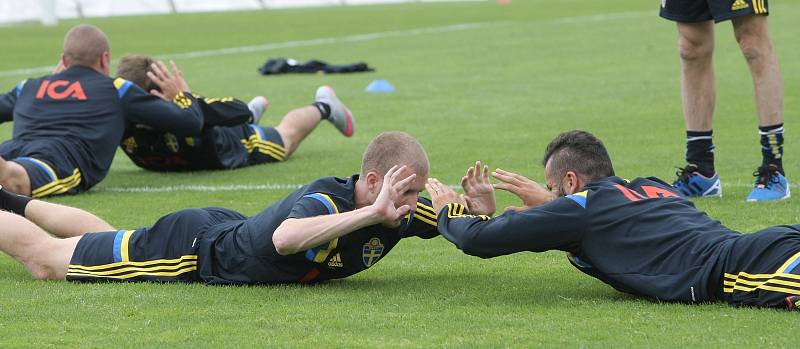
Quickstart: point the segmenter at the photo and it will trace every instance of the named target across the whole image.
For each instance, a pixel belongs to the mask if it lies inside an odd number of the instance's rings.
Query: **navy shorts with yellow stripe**
[[[211,226],[227,221],[246,219],[242,215],[234,211],[214,207],[199,209],[189,209],[176,212],[163,217],[149,228],[85,234],[78,243],[71,259],[66,278],[71,281],[150,281],[173,282],[192,282],[201,281],[197,272],[202,259],[197,253],[197,241],[199,236]]]
[[[718,23],[727,20],[738,17],[750,15],[768,15],[768,0],[662,0],[661,5],[660,16],[666,19],[678,22],[700,22],[712,20]]]
[[[213,131],[214,148],[222,168],[234,168],[272,162],[286,161],[287,155],[281,135],[273,128],[249,124],[232,127],[215,127]]]
[[[21,165],[26,171],[30,179],[31,191],[31,197],[40,198],[53,195],[66,194],[73,194],[87,190],[89,186],[85,183],[80,170],[61,149],[66,146],[56,140],[44,140],[28,141],[10,140],[0,145],[0,155],[7,160],[11,160]]]
[[[767,228],[752,234],[744,235],[736,240],[724,264],[724,271],[720,295],[724,299],[733,305],[787,308],[792,309],[800,308],[800,225],[786,225]]]

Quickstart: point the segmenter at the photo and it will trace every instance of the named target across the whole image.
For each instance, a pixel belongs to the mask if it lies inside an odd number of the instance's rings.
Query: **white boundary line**
[[[98,187],[91,190],[97,192],[130,193],[161,193],[184,192],[219,192],[242,191],[250,191],[259,190],[264,191],[293,190],[299,188],[306,184],[241,184],[237,185],[187,185],[165,186],[155,187],[157,186],[131,187]],[[753,183],[728,183],[723,185],[723,188],[751,188]],[[448,186],[455,189],[459,189],[461,185],[452,184],[448,184]],[[797,186],[797,183],[791,183],[792,186]]]
[[[437,27],[360,34],[342,37],[333,37],[275,43],[271,43],[207,50],[196,51],[154,56],[158,59],[170,59],[181,60],[246,53],[260,52],[286,48],[303,47],[352,42],[370,41],[387,38],[411,36],[415,35],[441,33],[460,31],[483,28],[498,24],[502,22],[486,22],[482,23],[467,23]],[[11,70],[0,71],[0,77],[17,76],[51,72],[54,66],[42,66],[40,67],[23,68]]]
[[[241,185],[185,185],[154,187],[147,186],[143,187],[101,187],[92,189],[92,191],[97,192],[130,193],[160,193],[183,192],[216,192],[239,191],[246,191],[261,190],[265,191],[282,190],[295,190],[306,184],[243,184]],[[447,185],[452,188],[457,189],[461,187],[458,185]]]
[[[371,41],[389,38],[462,31],[485,28],[511,22],[497,22],[488,22],[466,23],[444,26],[360,34],[342,37],[333,37],[275,43],[271,43],[207,50],[193,51],[181,53],[161,55],[155,57],[159,59],[180,59],[180,60],[246,53],[260,52],[286,48],[303,47],[344,43]],[[587,16],[568,17],[545,21],[541,23],[569,24],[600,22],[621,19],[635,18],[654,15],[650,12],[622,12]],[[51,72],[54,66],[41,66],[0,71],[0,77],[28,76]]]

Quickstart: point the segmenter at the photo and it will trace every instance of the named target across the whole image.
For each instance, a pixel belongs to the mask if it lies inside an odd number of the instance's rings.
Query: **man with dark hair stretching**
[[[474,193],[469,200],[462,200],[453,190],[434,179],[429,180],[427,188],[438,216],[438,231],[467,254],[487,258],[525,251],[540,252],[551,250],[565,251],[570,263],[581,271],[606,283],[620,291],[663,301],[700,302],[723,300],[732,304],[795,309],[800,307],[800,225],[770,227],[752,234],[741,234],[726,227],[695,208],[692,202],[680,196],[669,184],[652,177],[627,181],[615,176],[613,166],[603,143],[588,132],[573,131],[559,134],[547,147],[544,158],[545,176],[549,191],[526,177],[497,169],[492,175],[501,182],[493,187],[512,192],[522,199],[524,207],[513,209],[493,218],[482,214],[495,206],[493,191],[488,179],[488,168],[481,172],[471,168],[464,179]]]
[[[0,190],[0,209],[11,211],[0,211],[0,249],[24,265],[34,278],[79,281],[113,280],[147,281],[202,282],[213,284],[310,283],[350,276],[374,265],[405,237],[431,238],[437,236],[435,216],[428,200],[419,196],[427,180],[429,165],[424,148],[410,135],[400,132],[387,132],[376,137],[368,146],[364,154],[360,173],[346,178],[327,177],[316,180],[292,193],[250,218],[234,211],[222,208],[187,209],[164,216],[151,227],[116,231],[103,221],[84,211],[31,199]]]
[[[286,114],[276,127],[262,127],[257,125],[268,105],[267,99],[260,95],[247,103],[231,97],[211,98],[194,95],[203,114],[204,124],[200,132],[179,138],[173,133],[157,129],[145,123],[128,122],[120,147],[136,165],[145,169],[159,171],[179,171],[229,169],[271,162],[285,161],[322,120],[328,120],[347,137],[353,136],[355,121],[350,111],[339,99],[331,87],[323,86],[317,89],[314,102],[309,105],[295,109]],[[130,81],[145,90],[169,100],[176,91],[164,91],[156,83],[167,70],[163,63],[142,55],[126,55],[119,60],[117,76]],[[175,74],[182,74],[173,63]]]
[[[22,81],[8,93],[0,96],[0,122],[14,121],[13,138],[0,145],[0,183],[6,190],[39,198],[59,194],[73,194],[88,190],[107,175],[117,147],[122,138],[126,122],[145,123],[156,129],[182,136],[195,134],[203,127],[203,120],[198,104],[188,90],[178,88],[185,86],[180,76],[170,76],[157,82],[175,91],[170,101],[165,101],[144,91],[123,79],[113,79],[108,76],[110,67],[110,48],[107,37],[99,28],[89,25],[78,25],[67,33],[64,40],[64,49],[59,66],[53,75]]]
[[[678,46],[681,63],[681,87],[686,133],[686,166],[677,173],[678,179],[672,184],[683,196],[722,196],[722,184],[714,166],[714,151],[712,121],[716,96],[713,60],[715,23],[731,20],[735,37],[750,69],[754,88],[762,157],[762,163],[755,172],[755,186],[746,199],[748,201],[767,201],[787,199],[790,195],[789,184],[785,176],[783,164],[783,86],[776,54],[772,44],[767,24],[768,0],[661,0],[660,17],[677,22]]]

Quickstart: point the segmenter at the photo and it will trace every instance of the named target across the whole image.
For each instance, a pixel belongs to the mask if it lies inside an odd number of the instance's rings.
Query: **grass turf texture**
[[[138,170],[119,152],[109,176],[90,193],[52,201],[89,209],[121,229],[149,225],[162,215],[181,208],[221,205],[252,215],[290,190],[148,193],[117,193],[109,188],[151,186],[288,184],[303,183],[324,175],[348,175],[357,171],[362,148],[381,130],[399,129],[415,134],[429,151],[433,176],[454,184],[474,159],[542,180],[541,155],[546,144],[557,132],[577,128],[591,130],[605,141],[621,177],[655,175],[671,181],[675,165],[683,165],[684,138],[680,104],[675,25],[657,17],[657,5],[633,0],[609,2],[535,0],[501,6],[494,3],[416,4],[96,19],[88,20],[108,32],[116,58],[125,53],[169,54],[237,46],[479,22],[490,23],[487,28],[403,36],[344,44],[330,44],[178,61],[195,91],[211,96],[232,95],[245,100],[264,93],[273,103],[262,124],[269,125],[293,107],[309,104],[316,86],[331,83],[359,120],[354,138],[345,140],[330,125],[322,124],[289,162],[230,171],[166,175]],[[173,284],[80,284],[31,281],[24,268],[5,256],[0,257],[0,345],[4,347],[109,347],[331,346],[336,347],[492,347],[565,346],[569,347],[792,346],[797,314],[781,311],[731,308],[723,304],[695,305],[663,304],[624,295],[570,267],[562,252],[524,253],[488,260],[466,256],[441,238],[428,241],[410,239],[401,243],[385,260],[358,276],[314,286],[213,287]],[[697,200],[697,205],[736,230],[753,231],[766,226],[800,221],[796,198],[780,203],[750,204],[744,202],[760,157],[750,75],[734,41],[729,22],[717,25],[717,72],[718,94],[716,120],[717,167],[724,183],[724,198]],[[799,178],[796,111],[800,110],[800,48],[795,43],[800,30],[793,22],[800,14],[798,3],[774,3],[770,23],[786,86],[788,178]],[[65,21],[55,29],[31,25],[0,28],[0,71],[56,63],[64,31],[78,22]],[[343,63],[365,60],[379,70],[369,74],[260,77],[255,70],[266,58],[280,56]],[[372,95],[362,92],[370,80],[385,77],[399,89],[392,95]],[[511,195],[498,194],[499,206],[517,204]],[[0,86],[12,87],[21,77],[0,77]],[[7,140],[12,126],[5,124],[0,131]]]

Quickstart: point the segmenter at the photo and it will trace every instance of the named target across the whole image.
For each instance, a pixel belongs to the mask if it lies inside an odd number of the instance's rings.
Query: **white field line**
[[[299,188],[306,184],[242,184],[240,185],[187,185],[167,186],[123,187],[99,187],[92,190],[98,192],[133,193],[159,193],[182,192],[216,192],[239,191],[247,191],[260,190],[264,191],[279,190],[293,190]],[[454,189],[461,188],[457,185],[447,185]]]
[[[240,184],[238,185],[188,185],[166,186],[123,187],[99,187],[92,190],[98,192],[131,193],[160,193],[183,192],[218,192],[241,191],[248,191],[259,190],[264,191],[287,190],[294,190],[306,184]],[[722,188],[752,188],[753,183],[724,183]],[[448,184],[448,186],[455,189],[459,189],[461,185],[452,184]],[[800,185],[792,182],[792,186]]]
[[[333,37],[253,45],[170,54],[159,55],[155,58],[162,59],[184,60],[188,59],[212,57],[235,54],[261,52],[279,49],[299,47],[305,47],[345,43],[372,41],[381,39],[462,31],[479,29],[511,22],[496,22],[465,23],[445,26],[360,34],[342,37]],[[547,21],[543,23],[567,24],[599,22],[641,17],[654,14],[647,12],[622,12],[588,16],[566,17]],[[41,66],[0,71],[0,77],[29,76],[51,72],[54,66]]]

